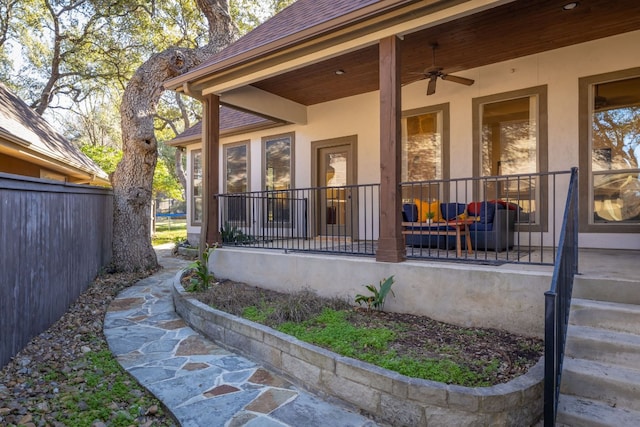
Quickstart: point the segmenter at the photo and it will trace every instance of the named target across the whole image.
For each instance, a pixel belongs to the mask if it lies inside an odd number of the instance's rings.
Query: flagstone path
[[[163,269],[122,292],[110,305],[104,324],[104,332],[111,350],[125,369],[165,404],[183,427],[243,426],[276,427],[292,426],[372,427],[378,425],[365,417],[300,390],[289,382],[248,359],[223,349],[191,329],[174,311],[171,289],[171,280],[179,270],[187,266],[188,262],[171,256],[170,249],[156,249]]]

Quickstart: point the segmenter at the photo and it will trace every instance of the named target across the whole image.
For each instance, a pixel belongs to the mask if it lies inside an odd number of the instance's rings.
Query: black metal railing
[[[403,215],[402,232],[405,240],[407,257],[414,259],[439,259],[488,264],[515,263],[553,265],[557,249],[556,220],[556,196],[568,186],[570,171],[400,183],[400,189],[403,201]],[[218,194],[223,245],[247,246],[276,249],[365,255],[370,256],[376,253],[381,210],[378,184],[326,187]],[[432,204],[438,216],[430,221],[426,216]]]
[[[544,427],[555,425],[562,372],[574,277],[578,270],[578,181],[577,168],[573,168],[571,172],[570,184],[561,229],[557,255],[550,290],[545,293],[545,356],[544,403]]]
[[[379,184],[332,187],[323,187],[254,192],[216,195],[219,201],[221,232],[224,246],[246,246],[293,251],[305,251],[368,255],[374,255],[379,226]]]
[[[443,259],[490,264],[515,263],[552,265],[556,255],[556,196],[560,187],[568,184],[570,171],[451,179],[401,183],[403,203],[403,232],[407,246],[407,258]]]

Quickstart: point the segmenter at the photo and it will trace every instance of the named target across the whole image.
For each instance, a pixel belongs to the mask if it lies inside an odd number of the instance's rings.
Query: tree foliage
[[[152,194],[153,198],[161,197],[174,199],[184,201],[184,197],[182,188],[171,171],[173,166],[171,157],[166,158],[162,156],[154,171]],[[81,151],[90,158],[108,174],[110,174],[114,172],[123,155],[123,150],[110,146],[85,144],[80,147]]]
[[[173,164],[182,165],[181,153],[163,146],[162,141],[170,139],[201,118],[196,102],[169,96],[159,99],[163,81],[168,76],[157,78],[151,90],[140,90],[146,78],[152,78],[148,64],[164,63],[173,75],[185,72],[231,42],[236,35],[245,33],[271,15],[294,1],[288,0],[179,0],[158,3],[154,0],[0,0],[0,78],[39,113],[54,119],[71,139],[97,157],[115,157],[103,167],[112,173],[115,198],[126,203],[116,206],[115,215],[122,216],[128,204],[139,217],[148,221],[148,216],[143,216],[152,196],[151,180],[160,150],[161,161],[159,182],[167,182],[172,175],[185,182],[179,170],[167,166]],[[148,248],[140,239],[149,239],[149,233],[144,235],[146,225],[123,219],[114,221],[114,246],[126,244],[125,239],[116,235],[122,229],[136,227],[143,232],[131,237],[131,253],[146,253]],[[123,150],[122,164],[113,169],[117,155],[106,149],[85,147],[105,147]],[[150,257],[145,261],[138,258],[137,269],[152,266]],[[119,122],[123,132],[113,132]],[[139,146],[144,150],[132,154]],[[173,194],[169,188],[165,194]]]
[[[150,56],[171,46],[194,48],[204,46],[209,38],[205,17],[195,0],[179,0],[159,2],[152,0],[0,0],[0,77],[11,87],[41,115],[49,109],[79,110],[78,106],[96,92],[117,99],[137,68]],[[293,0],[231,0],[229,4],[231,16],[242,35],[267,18],[293,2]]]
[[[257,26],[265,20],[294,2],[295,0],[235,0],[230,2],[230,11],[232,18],[238,29],[239,34],[245,34]]]
[[[94,161],[98,166],[108,174],[110,174],[114,172],[118,163],[119,163],[122,157],[122,150],[114,147],[101,145],[84,144],[80,147],[81,151]]]

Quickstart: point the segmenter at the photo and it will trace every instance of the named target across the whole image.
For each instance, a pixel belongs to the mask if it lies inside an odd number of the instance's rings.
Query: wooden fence
[[[35,336],[44,331],[62,316],[70,305],[87,287],[103,266],[110,263],[113,208],[113,196],[111,190],[94,187],[52,182],[0,173],[0,369]]]

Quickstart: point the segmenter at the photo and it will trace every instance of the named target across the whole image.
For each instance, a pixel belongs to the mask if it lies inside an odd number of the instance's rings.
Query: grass
[[[169,243],[173,243],[177,241],[186,240],[187,236],[186,225],[186,220],[177,220],[174,219],[170,220],[158,220],[156,224],[156,231],[152,238],[152,246]]]
[[[51,395],[48,401],[56,414],[57,421],[66,425],[80,427],[84,426],[91,427],[96,420],[101,420],[114,427],[124,427],[136,424],[136,418],[142,416],[149,407],[158,403],[145,396],[142,389],[120,366],[108,349],[104,349],[96,352],[88,352],[75,362],[73,368],[70,372],[52,371],[47,372],[44,377],[49,381],[59,381],[65,378],[74,377],[78,379],[77,386],[73,392],[69,391]],[[106,402],[126,402],[125,409],[115,410]]]
[[[491,385],[484,379],[497,371],[499,362],[495,360],[487,365],[479,366],[478,372],[448,359],[432,359],[421,357],[405,356],[399,357],[394,350],[389,348],[389,344],[396,338],[396,330],[385,327],[380,328],[358,327],[354,326],[348,321],[348,311],[324,309],[321,313],[303,322],[286,322],[276,327],[279,331],[293,336],[303,341],[324,347],[341,355],[365,361],[410,377],[425,379],[452,384],[474,387],[478,387]],[[249,311],[252,319],[259,322],[268,318],[272,309],[262,311],[253,306]]]

